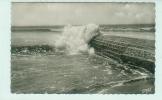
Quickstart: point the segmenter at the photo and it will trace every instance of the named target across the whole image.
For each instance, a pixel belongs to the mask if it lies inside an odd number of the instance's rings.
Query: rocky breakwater
[[[132,67],[137,67],[144,68],[153,73],[155,72],[155,40],[150,40],[134,38],[122,37],[116,36],[112,36],[106,35],[108,36],[100,35],[98,36],[97,36],[90,41],[90,45],[95,49],[95,53],[98,55],[102,56],[106,58],[111,58],[119,62],[120,63],[126,64]]]

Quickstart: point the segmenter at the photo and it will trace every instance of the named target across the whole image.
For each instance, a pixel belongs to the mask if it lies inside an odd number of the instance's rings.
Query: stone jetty
[[[111,58],[119,62],[120,63],[124,63],[129,65],[132,66],[140,67],[144,68],[153,73],[155,72],[155,40],[150,40],[135,38],[124,37],[114,36],[104,35],[100,35],[98,36],[97,36],[90,41],[90,45],[93,47],[94,47],[96,54],[97,54],[106,58]]]

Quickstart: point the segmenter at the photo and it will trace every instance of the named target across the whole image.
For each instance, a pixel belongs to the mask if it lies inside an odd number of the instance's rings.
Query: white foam
[[[74,26],[68,25],[64,27],[64,31],[63,32],[58,38],[55,43],[55,47],[58,49],[64,49],[68,52],[66,53],[73,54],[77,54],[82,52],[86,52],[91,54],[94,53],[94,49],[92,47],[90,48],[88,44],[93,37],[99,34],[98,29],[99,31],[99,26],[94,24],[87,24],[89,25],[78,26]]]

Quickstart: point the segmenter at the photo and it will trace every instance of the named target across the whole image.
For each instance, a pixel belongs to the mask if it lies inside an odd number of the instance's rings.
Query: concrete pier
[[[116,36],[102,35],[101,35],[96,37],[90,42],[90,44],[93,48],[94,47],[96,54],[101,55],[99,56],[108,57],[117,60],[119,63],[123,63],[128,64],[131,66],[141,67],[146,69],[151,72],[154,73],[155,69],[155,40],[140,39],[136,38],[122,37]]]

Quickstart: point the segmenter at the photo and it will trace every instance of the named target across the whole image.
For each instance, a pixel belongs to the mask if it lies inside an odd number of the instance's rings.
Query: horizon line
[[[55,25],[11,25],[11,27],[26,27],[30,26],[28,27],[33,26],[64,26],[69,24],[61,24],[60,25],[58,24]],[[99,25],[155,25],[155,23],[145,23],[147,24],[143,23],[139,23],[141,24],[96,24]],[[87,25],[85,24],[70,24],[71,25],[77,25],[75,26],[80,25]]]

